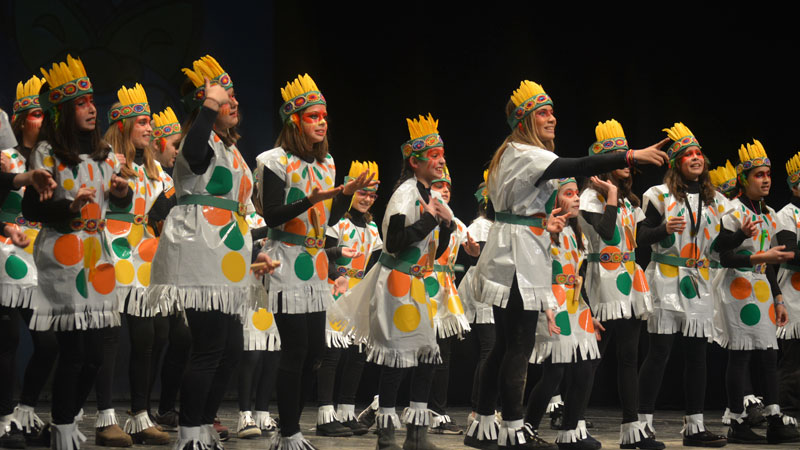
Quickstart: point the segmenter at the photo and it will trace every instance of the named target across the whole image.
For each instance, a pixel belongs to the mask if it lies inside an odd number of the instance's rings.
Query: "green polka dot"
[[[221,229],[219,233],[220,237],[224,240],[224,244],[230,249],[236,251],[240,250],[244,245],[244,239],[239,229],[238,222],[234,221]]]
[[[17,214],[21,211],[21,207],[22,197],[16,192],[9,192],[6,199],[0,208],[5,212]]]
[[[345,257],[343,256],[335,260],[335,264],[339,266],[344,266],[350,264],[350,263],[352,260],[351,258]]]
[[[563,269],[561,263],[558,261],[554,259],[552,262],[552,272],[554,276],[563,273]]]
[[[614,230],[614,234],[610,240],[602,240],[608,245],[617,245],[621,242],[620,231],[620,227],[616,226]]]
[[[88,293],[86,279],[85,270],[80,270],[76,278],[75,282],[77,291],[85,298],[88,298]]]
[[[545,205],[545,213],[550,214],[553,209],[555,202],[557,194],[557,191],[554,190]]]
[[[13,279],[18,280],[24,278],[28,272],[28,268],[26,263],[22,259],[15,255],[10,255],[6,261],[5,266],[5,270],[8,275]]]
[[[573,236],[569,236],[569,240],[571,243],[572,248],[577,248],[577,244]]]
[[[619,291],[624,295],[629,295],[631,291],[632,284],[632,280],[629,274],[626,271],[619,274],[616,280],[616,284]]]
[[[206,186],[208,193],[212,195],[224,195],[231,191],[233,184],[233,178],[232,173],[227,169],[219,166],[214,168],[211,178]]]
[[[420,204],[419,200],[416,200],[415,202],[415,206],[419,206]]]
[[[306,196],[304,192],[298,188],[294,187],[291,187],[287,195],[286,202],[286,204],[290,204],[305,197]]]
[[[397,259],[407,262],[412,265],[417,263],[421,257],[421,253],[420,249],[415,247],[411,247],[403,251],[398,254]]]
[[[424,279],[425,288],[429,297],[434,297],[438,293],[439,289],[439,283],[436,277],[432,276]]]
[[[567,336],[571,335],[571,326],[568,313],[567,311],[560,311],[555,317],[555,323],[560,329],[560,334],[563,336]]]
[[[356,233],[356,231],[357,230],[353,229],[350,234],[349,236],[351,239],[355,237]]]
[[[117,205],[113,202],[108,202],[110,212],[129,212],[133,206],[132,202],[128,204],[123,206],[119,206]]]
[[[318,179],[322,179],[323,177],[319,170],[315,167],[313,167],[314,172],[316,175]]]
[[[131,249],[129,241],[125,237],[121,237],[116,239],[112,243],[112,248],[117,257],[122,259],[126,259],[130,258],[131,254]]]
[[[370,222],[368,225],[371,227],[376,229],[377,231],[377,224],[373,223],[375,222]]]
[[[690,276],[684,276],[680,282],[680,289],[682,293],[686,298],[691,299],[696,297],[697,293],[693,282]]]
[[[740,318],[743,323],[750,326],[756,325],[759,322],[761,314],[759,309],[757,305],[753,304],[748,304],[743,307],[740,311]]]
[[[658,243],[663,248],[668,248],[674,245],[676,238],[674,234],[670,234]]]
[[[11,157],[13,159],[17,159],[19,155],[17,153],[13,153]]]
[[[300,279],[304,281],[309,280],[314,274],[314,267],[312,257],[307,253],[301,253],[295,261],[294,266],[295,275]]]
[[[78,174],[79,165],[75,165],[72,169],[73,178],[77,178]]]
[[[306,166],[301,173],[301,176],[304,180],[307,177],[308,173],[308,167]]]

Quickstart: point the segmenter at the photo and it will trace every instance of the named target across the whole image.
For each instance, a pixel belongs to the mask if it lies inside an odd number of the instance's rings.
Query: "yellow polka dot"
[[[43,160],[43,164],[47,167],[53,167],[55,163],[54,158],[51,156],[46,156]]]
[[[720,204],[718,206],[718,210],[721,214],[722,213],[725,211],[724,205]]]
[[[100,241],[95,237],[90,237],[85,239],[83,243],[84,249],[84,268],[94,268],[101,256],[102,250]]]
[[[459,296],[457,295],[452,295],[449,299],[447,306],[449,311],[454,314],[460,315],[464,313],[463,306]]]
[[[146,187],[144,186],[143,185],[140,189],[140,194],[142,195],[146,195]]]
[[[329,321],[329,324],[332,330],[339,332],[343,331],[345,327],[345,323],[342,321],[335,322]]]
[[[350,239],[349,235],[347,234],[346,233],[343,237],[343,242],[348,242]]]
[[[245,217],[244,217],[237,214],[235,216],[236,218],[239,230],[243,236],[246,236],[249,230],[249,226]]]
[[[144,231],[144,226],[142,225],[133,224],[130,229],[127,239],[132,249],[136,247],[142,239]]]
[[[767,301],[770,299],[771,293],[770,288],[768,283],[762,280],[759,280],[754,283],[753,289],[756,297],[762,303]]]
[[[393,314],[393,321],[396,328],[403,332],[410,332],[415,330],[419,326],[420,318],[420,314],[417,308],[412,304],[406,304],[398,307]]]
[[[288,164],[288,160],[286,156],[281,156],[279,159],[279,160],[282,165],[286,165]]]
[[[715,230],[718,234],[720,231],[720,224],[716,224],[715,226]]]
[[[237,252],[231,251],[224,256],[221,263],[221,268],[223,273],[230,281],[237,282],[241,281],[244,277],[247,269],[245,259]]]
[[[259,308],[258,311],[254,312],[252,316],[252,322],[255,328],[259,330],[264,331],[268,329],[272,326],[274,318],[272,313],[269,312],[262,308]]]
[[[74,181],[71,179],[65,179],[63,182],[63,186],[65,190],[69,191],[73,189],[74,187]]]
[[[633,261],[629,261],[625,263],[625,267],[629,273],[631,275],[633,275],[635,273],[636,269],[636,263]]]
[[[353,277],[349,279],[348,284],[349,288],[351,289],[357,285],[360,281],[361,280],[355,277]]]
[[[424,283],[419,278],[415,277],[411,277],[411,289],[410,287],[411,296],[415,301],[421,304],[426,304],[426,296]]]
[[[570,252],[566,252],[568,253],[565,253],[565,259],[569,261],[573,260],[572,259],[572,254]]]
[[[151,262],[144,262],[139,268],[137,272],[137,276],[139,283],[143,286],[149,286],[150,282],[151,266]]]
[[[324,179],[324,183],[329,186],[333,184],[333,182],[329,176],[326,176]]]
[[[670,278],[677,277],[678,273],[678,268],[675,266],[659,263],[658,266],[659,270],[663,276]]]
[[[291,181],[294,183],[299,183],[301,179],[299,173],[295,172],[293,174],[292,172]]]
[[[741,213],[738,211],[736,211],[733,213],[734,215],[737,219],[741,218]]]
[[[330,211],[332,204],[332,199],[329,199],[322,202],[324,206],[326,211]]]
[[[566,300],[567,310],[569,314],[573,314],[577,312],[579,303],[578,298],[575,294],[574,289],[568,289],[566,292]]]
[[[25,229],[24,234],[29,237],[30,242],[28,246],[23,250],[27,252],[27,253],[32,254],[36,237],[38,236],[39,230],[35,229]]]
[[[436,315],[438,310],[438,304],[436,301],[432,301],[427,305],[427,309],[429,321],[430,326],[433,327],[434,323],[433,319]]]
[[[700,268],[699,271],[704,280],[708,281],[709,279],[710,274],[709,272],[709,268]]]
[[[115,265],[115,275],[117,283],[127,285],[133,282],[134,276],[134,269],[133,265],[130,261],[126,260],[119,260]]]
[[[551,250],[551,252],[553,256],[557,256],[559,255],[559,251],[558,248],[554,247],[552,247]]]

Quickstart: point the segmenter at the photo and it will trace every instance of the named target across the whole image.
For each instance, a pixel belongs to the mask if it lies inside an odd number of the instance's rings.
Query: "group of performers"
[[[142,85],[122,86],[108,115],[109,127],[101,136],[91,82],[81,60],[70,56],[18,85],[12,117],[1,122],[2,174],[0,261],[0,447],[21,448],[38,442],[56,449],[78,449],[86,439],[77,426],[92,387],[97,394],[96,445],[170,444],[168,428],[178,428],[177,449],[220,449],[229,432],[216,417],[231,375],[239,367],[239,439],[270,435],[270,448],[297,450],[316,448],[301,433],[299,419],[314,375],[317,379],[317,435],[340,437],[360,435],[377,426],[377,449],[401,449],[395,430],[405,425],[404,450],[436,450],[427,432],[462,434],[446,410],[449,360],[454,341],[475,332],[480,352],[463,444],[480,449],[521,448],[599,449],[584,416],[596,368],[609,343],[614,343],[621,406],[620,448],[661,449],[654,427],[655,402],[675,337],[684,350],[684,446],[722,447],[728,443],[799,442],[795,419],[782,414],[778,405],[777,344],[800,338],[800,256],[796,250],[800,220],[800,153],[786,163],[793,202],[777,212],[764,203],[771,187],[770,160],[758,139],[740,147],[738,163],[711,169],[697,137],[683,124],[675,123],[661,142],[639,150],[631,150],[619,121],[600,122],[586,158],[561,158],[556,154],[554,103],[539,84],[525,80],[512,94],[505,110],[510,133],[494,153],[476,194],[478,217],[467,227],[449,208],[452,182],[437,121],[431,114],[408,119],[409,140],[400,146],[402,173],[393,188],[379,188],[377,163],[353,161],[343,183],[337,186],[335,160],[328,147],[327,102],[311,77],[302,74],[282,88],[282,128],[274,149],[258,154],[254,173],[237,149],[239,114],[232,78],[211,55],[195,60],[180,91],[188,114],[181,124],[171,108],[153,115]],[[708,343],[728,349],[726,437],[707,430],[703,418]],[[111,402],[113,372],[123,317],[130,342],[130,416],[121,428]],[[355,394],[366,362],[381,366],[379,389],[372,404],[356,416]],[[22,326],[30,329],[34,350],[22,379],[19,403],[12,401],[17,344]],[[635,166],[668,165],[663,183],[648,189],[641,199],[630,190]],[[766,437],[754,432],[756,400],[748,376],[753,358],[764,376],[763,415],[767,423]],[[546,412],[562,411],[556,443],[545,442],[536,432]],[[45,424],[35,412],[39,396],[54,367],[50,424]],[[523,399],[529,362],[544,367],[525,408]],[[410,376],[410,405],[398,414],[397,393],[405,376]],[[377,222],[369,211],[379,194],[390,196],[383,219]],[[638,342],[642,325],[647,327],[650,351],[639,369]],[[649,265],[643,270],[635,256],[639,246],[653,249]],[[162,386],[158,405],[150,408],[151,390],[157,375]],[[279,425],[268,408],[274,390],[277,395]]]

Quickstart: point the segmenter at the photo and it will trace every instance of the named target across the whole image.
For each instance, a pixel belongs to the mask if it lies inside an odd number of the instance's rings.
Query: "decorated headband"
[[[507,117],[507,121],[512,130],[528,115],[535,110],[546,105],[554,105],[551,99],[545,92],[541,85],[528,80],[525,80],[520,83],[520,87],[512,93],[510,98],[515,106],[515,110]]]
[[[736,172],[743,185],[745,184],[747,172],[752,169],[763,166],[770,167],[771,165],[769,158],[767,156],[762,144],[757,139],[753,139],[753,144],[742,145],[739,150],[740,163],[736,167]]]
[[[47,111],[60,104],[73,99],[93,92],[92,84],[87,75],[83,64],[79,58],[74,58],[70,55],[67,55],[67,62],[53,63],[52,69],[48,70],[44,68],[39,68],[48,84],[49,88],[49,92],[40,94],[39,99],[40,104],[43,110]]]
[[[407,119],[408,128],[411,139],[402,145],[401,148],[404,160],[413,156],[419,160],[425,161],[424,153],[429,149],[439,147],[443,147],[443,141],[441,137],[438,133],[438,120],[435,120],[429,112],[428,117],[419,116],[419,119]]]
[[[674,161],[678,158],[680,154],[688,148],[694,146],[701,148],[699,142],[692,132],[684,125],[680,122],[673,124],[673,127],[663,129],[661,130],[667,132],[668,136],[673,142],[670,146],[667,152],[670,167],[674,166]]]
[[[435,179],[431,181],[431,185],[438,182],[442,182],[446,183],[450,186],[452,187],[452,183],[451,178],[449,171],[449,170],[446,165],[444,166],[442,178]]]
[[[29,109],[40,108],[39,91],[46,80],[35,75],[24,83],[20,81],[17,86],[16,93],[16,98],[13,104],[12,124],[15,120],[16,115]]]
[[[215,84],[227,89],[232,88],[233,84],[230,77],[213,57],[206,55],[194,61],[192,69],[186,68],[181,69],[197,89],[184,96],[183,101],[190,111],[199,107],[205,98],[205,79],[207,78],[213,86]]]
[[[725,194],[731,192],[736,188],[737,178],[735,169],[729,160],[727,160],[725,165],[721,166],[709,171],[709,176],[712,183],[718,192]]]
[[[786,164],[787,178],[787,182],[791,188],[800,183],[800,152],[789,159]]]
[[[577,184],[576,178],[572,177],[568,177],[566,178],[559,178],[558,181],[559,188],[571,183],[573,183]]]
[[[483,172],[483,186],[478,188],[474,194],[474,195],[480,205],[481,202],[486,203],[488,196],[487,180],[488,174],[488,169]]]
[[[281,93],[284,103],[279,111],[283,122],[287,122],[292,115],[304,109],[314,105],[327,105],[324,97],[313,80],[308,74],[300,75],[291,82],[287,83],[285,88],[281,88]]]
[[[146,94],[141,84],[137,83],[133,88],[127,88],[123,86],[119,89],[117,94],[120,105],[111,108],[108,113],[109,125],[128,118],[140,116],[150,116],[151,113],[149,104],[147,100]]]
[[[151,137],[151,139],[165,138],[181,132],[181,127],[176,116],[171,107],[167,107],[164,111],[153,115],[153,131]]]
[[[378,176],[378,166],[376,162],[372,161],[358,162],[360,161],[352,161],[349,172],[347,176],[345,176],[345,183],[346,183],[359,177],[362,173],[366,172],[369,174],[374,174],[373,181],[379,181]],[[376,192],[377,190],[377,183],[374,188],[368,186],[361,189],[365,191]]]
[[[629,147],[624,132],[620,123],[614,119],[610,119],[605,122],[598,122],[595,131],[597,140],[589,149],[589,156],[593,155],[602,154],[618,150],[628,151]]]

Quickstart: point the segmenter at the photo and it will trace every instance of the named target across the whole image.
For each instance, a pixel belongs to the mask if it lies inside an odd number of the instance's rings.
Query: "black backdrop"
[[[736,158],[736,148],[755,137],[761,140],[773,161],[774,189],[768,202],[777,209],[788,201],[783,162],[799,149],[794,139],[799,95],[796,86],[796,26],[785,10],[771,9],[640,4],[634,7],[586,6],[573,2],[539,4],[484,2],[476,6],[422,2],[351,5],[344,2],[268,2],[163,0],[67,1],[9,1],[0,8],[0,53],[7,64],[0,77],[0,104],[10,110],[16,83],[69,52],[84,59],[104,116],[120,84],[144,83],[154,112],[168,105],[179,111],[177,89],[183,78],[178,70],[205,53],[213,54],[233,77],[243,116],[241,150],[251,164],[258,153],[271,148],[279,130],[280,87],[299,73],[310,73],[329,101],[331,150],[339,166],[339,181],[354,158],[379,162],[382,186],[374,211],[379,219],[401,166],[399,147],[408,137],[404,118],[431,112],[438,118],[454,183],[453,210],[467,224],[474,216],[475,202],[472,196],[490,156],[508,132],[503,110],[510,94],[523,78],[539,81],[554,100],[558,120],[556,152],[563,156],[583,156],[592,142],[595,123],[614,117],[622,123],[630,143],[638,149],[664,138],[661,129],[681,120],[694,131],[714,165]],[[455,348],[450,402],[467,403],[475,352],[471,338]],[[708,407],[724,407],[724,355],[717,347],[710,352]],[[680,349],[675,349],[662,390],[660,406],[682,406]],[[596,404],[615,404],[614,357],[609,355],[598,373],[592,401]],[[635,189],[639,194],[662,179],[663,169],[646,169],[636,176]],[[127,373],[124,348],[118,362],[118,392],[124,396]],[[365,401],[376,386],[374,370],[367,370],[361,395]]]

